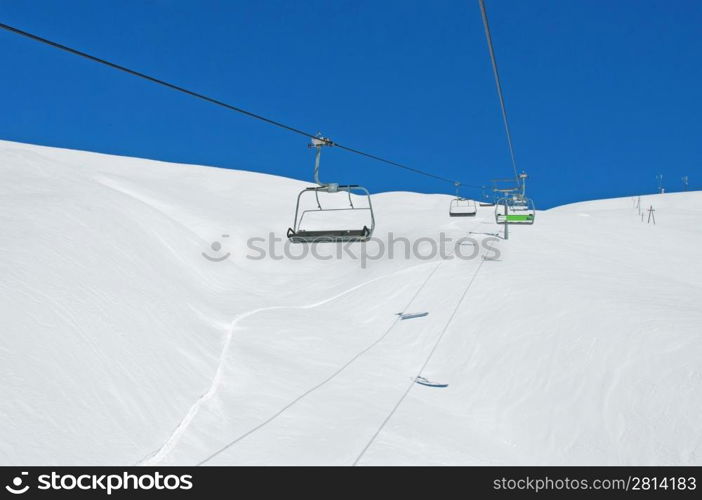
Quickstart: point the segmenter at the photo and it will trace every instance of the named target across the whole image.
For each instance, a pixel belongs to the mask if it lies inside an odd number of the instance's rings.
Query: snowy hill
[[[539,212],[534,227],[512,227],[509,241],[496,240],[492,209],[481,207],[476,218],[448,218],[449,196],[388,193],[373,196],[379,238],[438,239],[441,232],[455,239],[471,235],[487,260],[385,256],[364,262],[342,254],[342,259],[291,258],[251,260],[247,238],[283,236],[292,219],[297,194],[307,183],[260,174],[119,157],[0,141],[0,379],[0,464],[352,464],[540,464],[702,464],[702,441],[698,423],[702,408],[702,265],[700,261],[702,192],[641,197],[643,207],[654,206],[657,225],[642,222],[630,198],[585,202]],[[412,377],[419,374],[449,386],[437,388],[413,384]],[[423,317],[400,321],[396,312],[429,312]],[[427,239],[418,248],[432,249]]]

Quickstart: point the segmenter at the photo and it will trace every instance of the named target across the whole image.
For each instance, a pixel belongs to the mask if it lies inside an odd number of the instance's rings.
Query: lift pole
[[[503,202],[505,213],[504,235],[504,239],[508,241],[509,235],[509,219],[508,214],[509,216],[507,199],[505,198],[504,197]]]

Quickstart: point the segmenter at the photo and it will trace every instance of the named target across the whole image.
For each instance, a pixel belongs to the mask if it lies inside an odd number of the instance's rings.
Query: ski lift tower
[[[493,192],[497,194],[495,204],[495,217],[498,224],[504,225],[504,234],[503,238],[508,241],[509,237],[509,229],[510,217],[509,219],[510,210],[509,205],[514,202],[514,198],[518,196],[519,186],[502,188],[497,187],[497,182],[506,180],[497,179],[492,181],[494,182]],[[510,181],[515,182],[512,178]]]

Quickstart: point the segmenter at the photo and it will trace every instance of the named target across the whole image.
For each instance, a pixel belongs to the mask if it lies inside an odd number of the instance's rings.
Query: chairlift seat
[[[474,217],[477,213],[477,207],[475,201],[465,198],[457,197],[459,198],[452,199],[450,204],[449,213],[449,217]]]
[[[287,236],[291,242],[298,243],[315,243],[322,242],[327,243],[350,242],[361,242],[369,240],[371,236],[371,231],[366,225],[362,229],[358,230],[300,230],[296,232],[291,228],[288,229]]]
[[[324,185],[309,187],[301,191],[298,196],[294,224],[287,230],[287,237],[293,243],[323,243],[362,242],[367,241],[371,238],[375,225],[374,214],[369,193],[367,189],[359,185],[346,185],[332,184],[330,190],[330,185]],[[301,227],[305,215],[313,216],[320,213],[333,214],[342,212],[367,213],[371,224],[363,224],[362,228],[336,229],[305,229]],[[325,208],[318,197],[319,193],[341,194],[347,193],[349,206],[344,208]],[[302,207],[301,200],[306,193],[313,193],[316,203],[316,207],[306,209]],[[367,200],[367,206],[355,206],[351,198],[351,193],[357,193]]]
[[[506,220],[509,222],[529,222],[533,220],[534,216],[532,214],[522,215],[516,214],[514,215],[510,214],[506,216]]]

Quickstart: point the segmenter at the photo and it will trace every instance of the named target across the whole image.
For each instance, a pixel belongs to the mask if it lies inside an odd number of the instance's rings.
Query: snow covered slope
[[[297,192],[308,183],[253,173],[118,157],[0,141],[0,464],[476,464],[702,464],[702,439],[698,424],[702,408],[702,266],[700,262],[702,199],[700,192],[642,197],[642,206],[654,205],[657,225],[642,222],[630,198],[578,203],[539,213],[533,227],[512,227],[509,241],[496,241],[491,209],[481,208],[476,218],[448,218],[448,196],[388,193],[373,196],[378,236],[409,239],[473,236],[483,259],[405,258],[402,251],[364,262],[343,254],[341,259],[291,258],[251,260],[247,238],[282,236],[291,222]],[[411,383],[411,378],[419,374],[450,385],[438,389]],[[430,313],[421,318],[398,320],[401,311]],[[418,248],[432,250],[425,239]],[[499,258],[484,245],[499,249]]]

